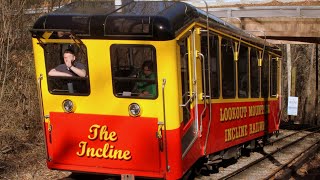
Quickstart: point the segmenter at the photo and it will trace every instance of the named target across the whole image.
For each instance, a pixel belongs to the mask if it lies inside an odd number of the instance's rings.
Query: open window
[[[146,98],[153,99],[157,98],[158,94],[157,77],[156,55],[155,48],[149,45],[124,45],[116,44],[111,46],[111,60],[112,74],[113,92],[116,97],[129,98]]]
[[[43,44],[44,51],[45,55],[45,61],[47,77],[48,89],[51,94],[60,95],[81,95],[86,96],[90,94],[90,88],[88,67],[87,52],[86,48],[84,44],[68,43],[49,43],[47,44]],[[81,67],[86,73],[85,77],[80,77],[72,72],[73,71],[66,67],[64,63],[64,53],[66,49],[74,51],[75,60],[72,65],[76,67]],[[63,71],[69,71],[73,76],[55,76],[49,75],[49,72],[54,69],[56,70],[60,64],[60,67],[65,66],[65,68]]]

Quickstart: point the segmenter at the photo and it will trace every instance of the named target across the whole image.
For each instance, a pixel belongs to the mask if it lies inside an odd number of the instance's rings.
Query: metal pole
[[[287,63],[287,77],[288,89],[287,100],[288,100],[291,94],[291,48],[290,44],[287,44],[286,47]],[[288,115],[288,121],[291,121],[291,117],[292,116]],[[288,106],[288,103],[287,104]]]
[[[166,123],[166,119],[165,102],[165,91],[166,79],[164,78],[162,82],[162,92],[163,108],[163,116],[164,120],[163,118],[164,124],[164,135],[165,147],[165,151],[166,167],[166,172],[170,172],[170,167],[168,161],[169,157],[168,159],[168,155],[167,138],[167,134]]]

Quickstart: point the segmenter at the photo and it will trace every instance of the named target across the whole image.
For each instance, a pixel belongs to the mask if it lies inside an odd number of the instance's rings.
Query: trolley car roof
[[[196,21],[206,23],[207,15],[204,11],[197,9],[191,5],[182,2],[166,1],[131,1],[121,6],[114,5],[114,2],[83,2],[77,1],[64,6],[63,7],[41,17],[36,21],[31,31],[34,37],[41,37],[45,31],[68,31],[81,38],[100,39],[130,39],[153,40],[170,40],[175,38],[178,33],[185,27]],[[239,38],[245,39],[255,44],[262,44],[272,45],[261,39],[253,36],[232,25],[227,23],[212,15],[208,15],[209,26]]]

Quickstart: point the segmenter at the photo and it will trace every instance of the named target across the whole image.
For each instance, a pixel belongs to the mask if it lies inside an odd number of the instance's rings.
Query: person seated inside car
[[[59,76],[70,77],[75,76],[82,77],[86,77],[86,72],[85,67],[86,66],[81,63],[76,61],[76,57],[74,51],[71,49],[66,49],[64,52],[63,59],[64,57],[64,63],[59,65],[56,67],[50,70],[48,74],[50,76]]]
[[[156,95],[156,84],[153,82],[142,81],[136,83],[137,89],[140,97],[155,97]],[[142,74],[141,72],[138,76],[139,79],[154,80],[156,79],[156,76],[154,72],[153,62],[149,60],[147,61],[145,61],[142,65]]]

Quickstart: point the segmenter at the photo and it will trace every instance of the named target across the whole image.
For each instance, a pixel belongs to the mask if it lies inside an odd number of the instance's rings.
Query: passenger
[[[148,96],[151,97],[155,97],[156,95],[156,84],[153,82],[138,82],[136,83],[138,92],[140,97],[144,97]],[[138,78],[149,80],[155,80],[156,77],[154,72],[153,71],[153,62],[149,60],[147,61],[145,61],[142,66],[142,74],[141,72],[138,76]]]
[[[74,51],[71,49],[66,49],[64,52],[63,59],[64,57],[64,64],[61,64],[54,68],[49,71],[48,75],[51,76],[62,76],[71,77],[73,76],[86,77],[86,72],[85,67],[82,63],[78,62],[76,62],[76,59]]]

